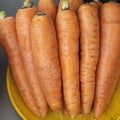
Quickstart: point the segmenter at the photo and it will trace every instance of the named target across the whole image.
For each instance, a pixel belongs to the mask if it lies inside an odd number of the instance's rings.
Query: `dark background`
[[[13,107],[10,101],[7,93],[6,82],[6,72],[7,66],[8,64],[5,56],[3,52],[1,46],[0,49],[0,120],[21,120],[21,119],[16,112]],[[22,5],[23,0],[0,0],[0,11],[3,10],[5,10],[6,11],[8,16],[15,16],[16,12]],[[36,6],[37,2],[39,1],[37,0],[31,0],[33,1],[35,6]],[[103,2],[107,2],[109,0],[100,0]],[[88,2],[92,0],[87,0],[84,2]],[[113,0],[119,2],[120,0]],[[56,0],[57,2],[60,0]]]

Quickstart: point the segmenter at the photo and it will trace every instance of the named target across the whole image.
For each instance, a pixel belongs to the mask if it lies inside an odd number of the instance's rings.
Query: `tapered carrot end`
[[[99,119],[101,115],[94,115],[94,120],[98,120]]]
[[[72,120],[74,120],[75,116],[71,116]]]
[[[64,108],[64,113],[67,117],[69,114],[69,112],[65,109]]]
[[[44,118],[46,115],[46,113],[43,113],[39,116],[42,118]]]
[[[91,111],[92,106],[91,102],[92,104],[92,101],[88,102],[87,104],[85,103],[83,103],[82,108],[83,113],[85,117],[88,117]],[[86,98],[86,100],[87,100],[87,99]]]
[[[73,120],[76,118],[77,114],[78,113],[70,115],[72,119]]]
[[[32,111],[37,117],[41,117],[41,115],[39,111],[38,110],[36,111]]]
[[[84,116],[86,119],[89,115],[90,114],[84,114]]]
[[[90,110],[86,109],[87,110],[83,110],[84,117],[88,117],[90,113]]]
[[[99,104],[101,105],[96,105],[95,103],[94,108],[94,119],[99,120],[99,119],[104,112],[105,108],[106,108],[104,104],[103,105]],[[100,108],[101,106],[101,110]]]
[[[74,120],[75,120],[75,117],[77,116],[71,116],[71,119]]]

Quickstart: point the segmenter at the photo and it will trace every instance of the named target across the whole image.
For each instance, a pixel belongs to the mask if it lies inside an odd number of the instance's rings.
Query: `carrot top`
[[[25,0],[23,3],[22,8],[32,8],[33,6],[33,2],[30,0]]]
[[[38,16],[42,16],[46,15],[46,14],[42,12],[39,12],[35,15]]]
[[[64,0],[62,3],[62,10],[66,10],[70,9],[70,7],[69,0]]]
[[[94,0],[94,2],[99,2],[101,0]]]
[[[0,20],[3,20],[7,15],[5,11],[0,11]]]

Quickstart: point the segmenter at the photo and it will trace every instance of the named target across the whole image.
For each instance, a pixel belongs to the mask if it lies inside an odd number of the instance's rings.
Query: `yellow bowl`
[[[50,111],[45,118],[41,118],[37,117],[27,108],[22,99],[15,83],[9,68],[8,67],[7,74],[7,87],[9,96],[12,103],[15,109],[20,116],[23,120],[73,120],[69,117],[68,117],[61,113],[57,113]],[[119,105],[120,101],[120,80],[119,82],[115,92],[109,105],[105,112],[100,119],[101,120],[120,120],[120,103]],[[79,114],[75,120],[94,120],[93,113],[92,111],[91,113],[88,117],[84,118],[85,117],[81,114]]]

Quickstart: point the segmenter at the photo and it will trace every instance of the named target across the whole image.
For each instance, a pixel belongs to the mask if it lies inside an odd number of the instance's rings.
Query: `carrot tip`
[[[7,15],[5,11],[0,11],[0,20],[3,20]]]
[[[71,115],[72,120],[74,120],[76,116],[77,115]]]
[[[85,118],[89,116],[88,114],[84,114],[84,116]]]
[[[44,118],[46,115],[46,113],[44,113],[39,116],[42,118]]]
[[[75,115],[71,115],[72,120],[74,120],[76,118],[77,114],[73,114]]]

